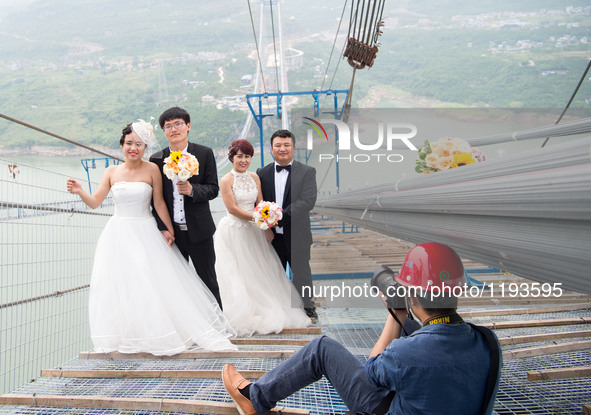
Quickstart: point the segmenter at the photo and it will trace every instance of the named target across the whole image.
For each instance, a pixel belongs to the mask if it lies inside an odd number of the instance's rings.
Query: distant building
[[[210,95],[204,95],[206,96],[202,96],[201,101],[203,105],[211,105],[216,103],[214,102],[216,102],[214,97]]]
[[[556,70],[548,70],[541,72],[541,76],[558,75],[566,75],[568,74],[568,70],[566,69],[558,69]]]
[[[215,61],[224,60],[226,57],[226,55],[222,53],[216,52],[200,52],[196,55],[198,60],[211,61]]]

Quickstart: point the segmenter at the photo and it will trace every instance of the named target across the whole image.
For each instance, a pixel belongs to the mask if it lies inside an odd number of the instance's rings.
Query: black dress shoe
[[[317,319],[318,317],[317,313],[316,312],[315,308],[311,307],[312,308],[304,308],[304,309],[306,313],[309,318],[313,318]]]

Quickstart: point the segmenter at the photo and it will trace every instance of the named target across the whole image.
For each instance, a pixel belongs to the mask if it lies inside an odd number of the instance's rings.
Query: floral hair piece
[[[148,147],[156,147],[157,143],[156,139],[154,135],[154,131],[155,127],[149,122],[147,122],[141,119],[137,119],[139,120],[131,124],[131,128],[146,145]],[[151,121],[153,118],[151,116]]]

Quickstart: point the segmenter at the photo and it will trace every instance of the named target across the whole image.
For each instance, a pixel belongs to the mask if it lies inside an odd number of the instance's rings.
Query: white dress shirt
[[[283,208],[283,202],[287,180],[289,175],[289,171],[285,170],[285,169],[277,173],[276,166],[279,165],[276,161],[274,168],[275,180],[275,194],[276,204],[282,208]],[[276,227],[275,232],[279,234],[283,234],[283,227]],[[290,167],[293,163],[289,163]]]
[[[178,190],[177,184],[179,180],[177,176],[173,181],[173,221],[177,224],[185,225],[186,223],[184,203],[184,195],[181,195]],[[187,153],[188,145],[181,151]]]

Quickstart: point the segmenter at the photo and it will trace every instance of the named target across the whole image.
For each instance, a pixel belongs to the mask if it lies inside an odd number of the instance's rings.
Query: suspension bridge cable
[[[265,94],[267,91],[265,82],[264,77],[264,73],[262,65],[261,58],[258,41],[257,39],[256,30],[254,24],[254,18],[253,20],[251,5],[250,0],[247,0],[249,11],[253,33],[255,44],[259,66],[261,77],[263,84],[263,90]]]
[[[334,72],[333,73],[330,84],[328,88],[328,90],[331,90],[341,61],[341,59],[340,58],[337,62],[337,65]],[[341,56],[342,56],[344,52],[347,45],[347,41],[345,41],[341,50]],[[325,96],[324,99],[323,104],[324,106],[324,103],[328,97],[329,96]]]
[[[48,131],[11,117],[4,114],[0,113],[0,117],[12,122],[48,135],[77,146],[84,148],[91,151],[108,157],[116,160],[123,161],[122,159],[85,145],[53,133]]]
[[[376,13],[375,15],[376,3],[374,3],[372,8],[371,17],[369,21],[369,26],[370,28],[374,26],[374,17],[377,18],[377,17]],[[372,38],[373,37],[371,33],[368,31],[366,33],[365,31],[366,37],[364,43],[369,44],[370,44],[370,38]]]
[[[376,30],[373,36],[372,43],[377,44],[378,37],[383,33],[379,29],[383,22],[382,20],[383,12],[385,5],[385,1],[382,1],[381,6],[378,17],[378,20],[376,24]]]
[[[335,47],[337,41],[341,26],[344,14],[348,1],[349,0],[346,0],[343,8],[338,27],[336,32],[328,62],[327,64],[325,73],[323,77],[322,83],[320,89],[322,91],[328,71],[331,62]]]
[[[369,17],[370,5],[371,2],[369,1],[368,0],[366,12],[364,17],[365,17],[363,29],[363,33],[364,35],[367,33]],[[363,37],[359,36],[361,37],[357,37],[358,40],[363,41]],[[361,24],[359,27],[361,28]]]
[[[355,19],[353,19],[353,4],[352,6],[350,18],[350,28],[349,32],[351,32],[351,24],[354,23],[353,26],[353,30],[352,28],[353,36],[351,37],[355,37],[357,40],[359,37],[359,30],[358,33],[354,33],[357,31],[357,19],[359,8],[360,3],[358,0],[357,5],[357,7],[355,11]]]
[[[351,10],[348,33],[347,37],[344,42],[341,51],[341,56],[343,56],[346,48],[348,44],[348,40],[351,36],[351,32],[353,27],[353,33],[356,29],[352,26],[356,26],[357,16],[358,15],[359,1],[357,4],[357,9],[353,12],[354,3],[352,3]],[[332,89],[332,86],[338,70],[341,60],[337,60],[337,65],[334,72],[328,89]],[[323,103],[323,106],[326,100],[329,96],[325,96]],[[355,73],[353,73],[352,81],[353,83]],[[348,96],[352,93],[350,89]],[[351,83],[351,89],[353,84]]]
[[[347,98],[345,104],[345,110],[347,113],[347,117],[348,119],[348,114],[350,111],[352,100],[352,95],[354,84],[355,77],[357,68],[353,68],[353,72],[348,95],[347,93]]]
[[[566,106],[555,123],[556,124],[558,124],[570,106],[575,97],[578,92],[578,91],[591,67],[591,60],[590,60],[584,72],[577,85]],[[546,144],[548,141],[550,137],[547,137],[543,143],[541,147],[543,148]]]
[[[276,41],[275,35],[274,20],[273,12],[272,1],[269,2],[271,18],[272,34],[273,40],[274,58],[275,70],[276,74],[277,88],[277,92],[281,92],[279,81],[278,62],[277,58]]]
[[[323,177],[318,186],[317,187],[319,193],[322,188],[327,178],[334,161],[337,156],[338,149],[336,146],[335,149],[333,153],[333,156],[330,161],[329,164],[326,169]]]

